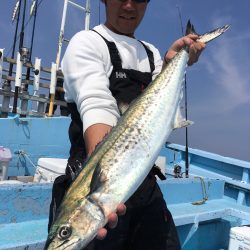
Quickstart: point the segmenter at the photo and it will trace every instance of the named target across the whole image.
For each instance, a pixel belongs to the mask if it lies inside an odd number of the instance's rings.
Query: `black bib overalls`
[[[171,214],[167,208],[153,171],[151,171],[139,188],[134,194],[126,203],[127,211],[124,216],[119,217],[117,228],[108,230],[107,237],[103,240],[93,240],[86,249],[89,250],[164,250],[168,249],[175,250],[179,250],[180,246],[176,230]],[[119,52],[114,42],[110,42],[99,34],[104,40],[108,47],[113,67],[113,70],[110,76],[110,89],[117,102],[118,107],[122,104],[128,104],[141,94],[141,93],[148,85],[152,80],[152,74],[154,70],[154,62],[153,53],[142,43],[147,53],[150,65],[151,72],[142,72],[131,69],[123,69]],[[49,226],[50,227],[54,217],[56,208],[58,207],[66,191],[70,184],[82,167],[83,162],[86,157],[86,152],[83,137],[82,123],[80,116],[74,103],[67,104],[71,114],[72,121],[69,128],[69,135],[71,143],[70,156],[66,170],[66,174],[57,178],[53,187]]]

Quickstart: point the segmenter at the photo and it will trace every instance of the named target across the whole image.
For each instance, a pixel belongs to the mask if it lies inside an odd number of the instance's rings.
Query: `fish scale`
[[[120,119],[118,123],[100,145],[96,149],[85,165],[83,169],[72,184],[65,196],[50,231],[46,244],[46,249],[82,249],[96,236],[97,230],[106,224],[108,215],[113,211],[115,211],[117,206],[120,202],[125,202],[136,190],[150,171],[162,147],[173,129],[189,125],[191,123],[183,119],[180,114],[179,105],[182,98],[183,81],[186,69],[188,58],[188,52],[185,47],[171,60],[157,77],[146,89],[141,96],[136,99]],[[206,42],[215,38],[225,32],[229,26],[225,26],[199,37],[199,41]]]

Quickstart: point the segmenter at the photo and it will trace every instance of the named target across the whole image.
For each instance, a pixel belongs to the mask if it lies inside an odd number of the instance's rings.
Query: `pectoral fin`
[[[193,124],[193,122],[189,120],[184,119],[181,113],[180,107],[178,107],[175,118],[174,126],[173,129],[181,128],[186,127]]]

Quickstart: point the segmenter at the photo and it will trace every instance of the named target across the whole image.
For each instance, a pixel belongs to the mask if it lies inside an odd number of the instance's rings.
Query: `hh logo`
[[[116,78],[119,79],[127,78],[126,73],[124,72],[116,72]]]

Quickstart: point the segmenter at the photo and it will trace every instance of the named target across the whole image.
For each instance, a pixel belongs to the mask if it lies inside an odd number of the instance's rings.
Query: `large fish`
[[[97,148],[87,162],[83,169],[68,190],[59,209],[55,220],[50,230],[46,244],[45,249],[82,249],[95,237],[98,229],[104,226],[107,222],[107,217],[111,212],[115,211],[118,203],[125,202],[136,190],[150,171],[162,147],[173,129],[186,126],[191,123],[183,119],[180,113],[179,105],[182,97],[183,81],[186,69],[187,62],[189,58],[188,52],[188,48],[184,48],[170,61],[158,76],[141,95],[131,104],[129,108],[120,119],[117,125]],[[229,26],[227,25],[200,36],[198,40],[205,43],[217,37],[226,31]],[[188,24],[192,31],[192,25]]]

